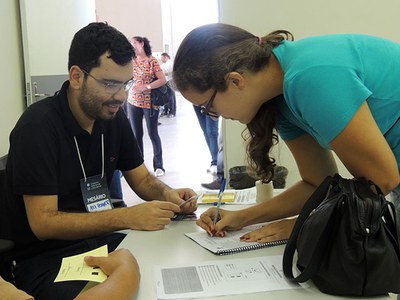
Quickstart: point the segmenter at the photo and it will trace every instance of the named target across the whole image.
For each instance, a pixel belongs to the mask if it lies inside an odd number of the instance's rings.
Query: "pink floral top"
[[[162,70],[157,60],[154,56],[150,56],[143,60],[137,57],[133,61],[133,78],[135,82],[135,86],[147,85],[157,79],[155,73]],[[150,96],[151,92],[150,90],[146,90],[142,92],[136,92],[131,88],[128,98],[128,102],[133,105],[138,107],[151,109]]]

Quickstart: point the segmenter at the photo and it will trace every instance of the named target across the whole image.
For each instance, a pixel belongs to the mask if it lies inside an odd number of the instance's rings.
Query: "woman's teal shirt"
[[[378,126],[394,153],[399,166],[400,159],[400,44],[381,38],[356,34],[339,34],[311,37],[296,41],[285,41],[273,50],[282,67],[284,74],[284,101],[278,101],[278,118],[277,129],[281,137],[285,140],[295,139],[306,132],[313,136],[322,147],[329,148],[329,143],[345,128],[364,101],[368,102],[369,107]]]

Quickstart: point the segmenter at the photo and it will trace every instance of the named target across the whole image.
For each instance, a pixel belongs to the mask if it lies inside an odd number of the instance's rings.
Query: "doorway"
[[[25,0],[19,0],[20,8],[22,38],[24,62],[25,84],[25,93],[27,106],[46,97],[54,94],[61,86],[64,81],[68,79],[68,52],[70,44],[74,34],[82,27],[95,20],[95,4],[94,0],[83,1],[79,0],[62,1],[46,0],[37,1]]]
[[[173,58],[175,55],[181,42],[184,38],[192,29],[205,24],[218,22],[219,18],[218,0],[204,0],[200,1],[194,0],[161,0],[162,18],[162,24],[164,47],[164,52],[169,53]]]

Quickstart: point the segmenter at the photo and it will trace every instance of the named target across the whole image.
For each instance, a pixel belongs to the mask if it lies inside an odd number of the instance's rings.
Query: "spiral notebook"
[[[185,235],[204,248],[208,250],[217,255],[226,255],[248,251],[263,248],[275,246],[285,244],[288,240],[280,240],[266,243],[248,242],[241,241],[240,238],[243,235],[249,232],[257,229],[261,227],[260,225],[252,225],[244,228],[238,231],[229,231],[226,237],[210,237],[207,232],[203,231],[191,233],[186,233]]]

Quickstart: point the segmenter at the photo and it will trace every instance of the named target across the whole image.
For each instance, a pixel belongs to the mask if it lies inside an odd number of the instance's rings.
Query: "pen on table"
[[[220,206],[222,202],[223,193],[225,189],[226,179],[224,178],[221,183],[220,190],[219,190],[217,206],[213,221],[214,226],[215,225],[218,219],[219,214]]]
[[[196,200],[201,196],[199,195],[195,195],[191,197],[184,202],[179,205],[180,209],[181,208],[187,204],[188,203],[192,201]]]

